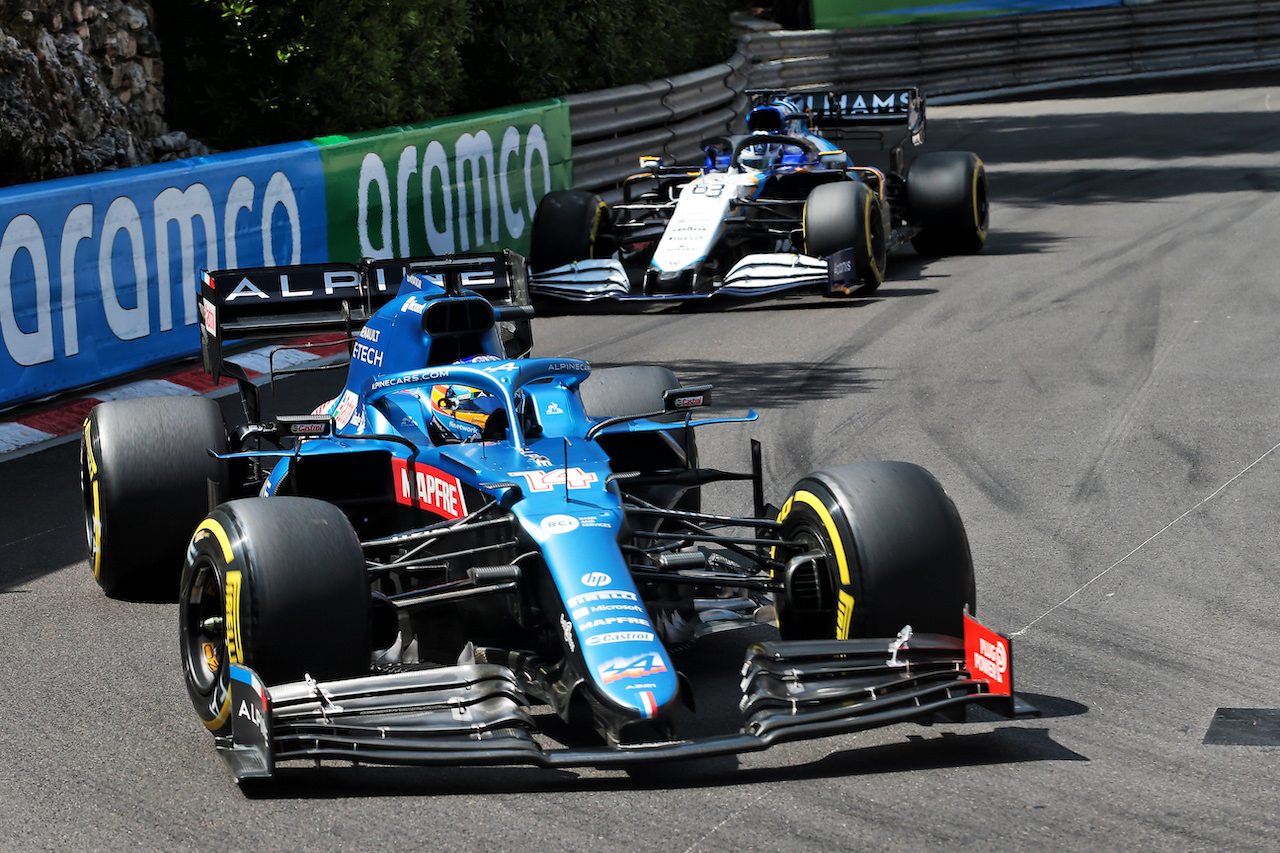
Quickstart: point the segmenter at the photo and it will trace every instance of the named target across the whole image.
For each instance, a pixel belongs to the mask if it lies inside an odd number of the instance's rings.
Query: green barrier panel
[[[568,104],[557,99],[507,109],[471,114],[431,123],[353,135],[317,138],[325,177],[329,259],[335,261],[451,254],[507,248],[527,255],[531,224],[537,201],[548,191],[573,187],[572,154]]]
[[[890,25],[915,22],[959,20],[1008,14],[1122,5],[1122,0],[915,0],[812,0],[813,21],[815,29],[835,29]]]

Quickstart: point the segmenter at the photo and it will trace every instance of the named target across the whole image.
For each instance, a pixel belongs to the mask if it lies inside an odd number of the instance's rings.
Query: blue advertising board
[[[0,189],[0,409],[40,399],[201,352],[195,300],[201,271],[392,257],[392,234],[398,237],[399,256],[472,250],[485,245],[523,250],[538,200],[549,190],[572,186],[572,153],[568,105],[560,99],[415,125],[279,145],[93,175]],[[452,242],[454,234],[469,235],[468,224],[476,227],[475,243]],[[425,151],[420,179],[415,181],[419,145]],[[385,155],[396,174],[394,197]]]
[[[195,298],[200,270],[325,261],[327,219],[320,153],[312,142],[299,142],[0,190],[0,406],[35,399],[200,351]]]

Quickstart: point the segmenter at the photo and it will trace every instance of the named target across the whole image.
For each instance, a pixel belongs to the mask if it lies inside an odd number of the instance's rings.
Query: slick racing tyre
[[[934,256],[977,253],[985,243],[988,228],[989,212],[986,174],[981,160],[974,153],[949,151],[922,154],[912,164],[907,175],[907,204],[910,221],[919,225],[921,230],[911,239],[913,247],[922,255]]]
[[[784,639],[841,639],[863,637],[894,637],[907,624],[916,632],[963,636],[962,614],[966,606],[972,615],[976,605],[974,574],[967,537],[956,508],[935,478],[924,469],[911,463],[883,461],[848,464],[813,473],[799,481],[780,510],[781,539],[800,543],[796,550],[774,549],[784,561],[806,552],[821,554],[823,559],[798,562],[776,603],[779,626]]]
[[[198,397],[133,398],[107,402],[94,406],[85,422],[81,443],[81,479],[90,566],[99,585],[109,596],[172,600],[178,590],[183,550],[193,530],[209,509],[209,481],[223,482],[226,466],[207,452],[226,452],[226,433],[221,412],[214,400]]]
[[[253,669],[267,686],[311,678],[322,681],[362,675],[370,669],[371,595],[361,546],[349,521],[336,506],[319,500],[297,497],[252,498],[230,501],[217,507],[195,530],[182,572],[179,608],[182,665],[188,692],[198,716],[215,735],[230,732],[229,663],[238,663]]]
[[[532,225],[530,240],[530,267],[537,273],[577,261],[606,257],[613,252],[612,242],[609,238],[610,223],[608,207],[598,194],[582,190],[560,190],[547,193],[538,204]]]
[[[852,249],[854,270],[860,286],[845,295],[864,295],[874,292],[883,281],[887,257],[886,225],[883,204],[879,196],[866,184],[852,180],[820,184],[811,191],[804,205],[802,224],[806,254],[823,259],[845,249]]]
[[[594,369],[578,388],[587,416],[598,418],[643,414],[663,410],[663,392],[682,386],[675,374],[665,367],[644,365]],[[697,446],[693,429],[678,426],[662,432],[603,435],[598,440],[609,455],[613,471],[640,471],[647,474],[662,470],[692,469],[697,466]],[[700,489],[669,487],[647,498],[658,504],[688,511],[699,511],[700,505]],[[682,414],[653,417],[653,420],[678,422],[684,419]]]

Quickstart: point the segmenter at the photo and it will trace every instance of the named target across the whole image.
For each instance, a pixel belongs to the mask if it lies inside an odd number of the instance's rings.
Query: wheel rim
[[[227,648],[225,630],[225,592],[218,572],[209,559],[201,559],[194,567],[191,589],[185,594],[183,605],[187,624],[183,639],[183,658],[188,677],[193,687],[201,694],[210,694],[225,675],[227,660]]]
[[[795,507],[782,534],[783,539],[798,544],[798,549],[791,556],[809,551],[818,551],[826,555],[826,559],[814,565],[814,571],[794,574],[791,579],[790,593],[778,608],[779,625],[785,639],[818,639],[834,637],[837,627],[835,605],[838,590],[838,583],[830,564],[833,546],[824,531],[820,520],[809,515],[806,507]]]
[[[823,600],[832,598],[829,583],[815,573],[812,577],[795,578],[793,590],[793,602],[802,612],[819,612],[824,609],[823,604],[830,606],[831,602]],[[831,547],[824,537],[806,521],[792,533],[791,538],[805,544],[805,550],[818,550],[829,554]]]

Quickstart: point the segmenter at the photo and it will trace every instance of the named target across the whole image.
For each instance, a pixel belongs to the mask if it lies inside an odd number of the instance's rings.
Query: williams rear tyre
[[[217,403],[201,396],[130,399],[106,402],[92,408],[85,422],[81,443],[81,477],[89,561],[96,580],[108,596],[171,600],[177,593],[184,549],[192,531],[209,510],[209,481],[224,482],[226,463],[211,457],[207,451],[226,452],[226,429]]]
[[[182,573],[179,609],[182,666],[189,695],[200,720],[216,735],[230,733],[229,663],[238,663],[253,669],[267,686],[301,680],[308,675],[320,682],[367,674],[371,659],[371,595],[362,548],[351,524],[335,505],[306,497],[243,498],[220,505],[195,529]]]
[[[779,513],[782,540],[800,543],[794,550],[775,549],[775,554],[786,560],[808,552],[819,558],[795,561],[785,590],[777,599],[778,624],[784,639],[843,639],[861,637],[893,637],[907,624],[916,632],[963,636],[962,614],[966,607],[972,615],[976,606],[974,572],[967,537],[957,509],[935,478],[924,469],[908,462],[859,462],[812,473],[797,483]]]
[[[857,287],[835,295],[864,295],[874,292],[883,282],[887,258],[887,227],[884,207],[880,198],[867,184],[853,181],[820,184],[811,191],[805,203],[802,220],[805,253],[815,257],[824,258],[846,249],[853,250],[853,266],[859,283]]]
[[[662,366],[638,365],[593,370],[578,388],[587,415],[597,418],[643,414],[662,411],[664,391],[683,387],[673,372]],[[698,467],[697,440],[693,429],[675,425],[670,430],[599,436],[601,445],[609,455],[614,471],[640,471],[647,474],[662,470],[686,470]],[[695,512],[701,507],[699,488],[655,487],[645,498],[660,505]],[[678,422],[684,421],[684,414],[659,415],[652,420]]]
[[[949,151],[922,154],[912,164],[906,177],[907,208],[910,221],[920,226],[920,230],[911,240],[913,246],[921,255],[934,256],[977,253],[985,244],[989,221],[987,181],[983,164],[975,153]]]
[[[538,204],[531,227],[529,264],[532,270],[540,272],[574,262],[606,257],[612,253],[613,247],[609,235],[610,222],[608,206],[597,194],[582,190],[561,190],[547,193]]]

